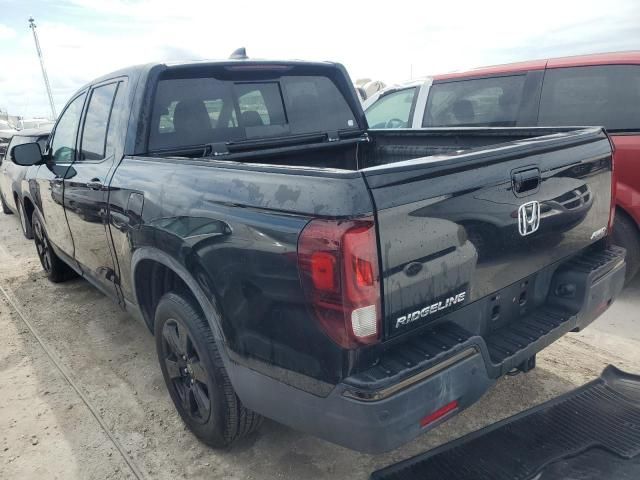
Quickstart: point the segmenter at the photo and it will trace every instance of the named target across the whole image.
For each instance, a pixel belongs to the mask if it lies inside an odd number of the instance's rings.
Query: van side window
[[[397,91],[383,96],[369,106],[365,113],[370,128],[406,128],[410,127],[410,115],[417,89],[415,87]]]
[[[522,101],[526,75],[507,76],[447,82],[433,84],[430,89],[423,121],[423,127],[472,126],[501,126],[505,127],[516,126]]]
[[[551,69],[546,72],[543,85],[538,121],[538,125],[549,126],[573,125],[582,126],[603,126],[610,130],[640,130],[640,66],[625,65],[615,66],[593,66]]]
[[[93,90],[90,98],[83,129],[80,160],[101,160],[105,158],[107,133],[114,99],[118,83],[112,83],[107,85],[99,86]]]

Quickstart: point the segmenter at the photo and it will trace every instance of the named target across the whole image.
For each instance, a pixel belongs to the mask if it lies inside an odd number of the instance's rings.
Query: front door
[[[118,128],[118,113],[122,111],[122,99],[124,91],[124,80],[112,80],[94,87],[91,91],[82,126],[78,154],[72,166],[73,175],[68,175],[64,182],[64,203],[68,221],[75,247],[75,257],[85,276],[108,295],[117,297],[116,286],[116,269],[108,239],[107,223],[108,183],[117,155],[115,138]]]
[[[64,254],[69,257],[73,257],[74,251],[74,246],[64,210],[63,201],[64,178],[73,173],[71,166],[76,156],[76,145],[78,129],[87,92],[83,92],[74,98],[67,106],[59,118],[52,135],[47,154],[47,163],[39,167],[36,177],[36,202],[43,215],[43,219],[49,240]]]

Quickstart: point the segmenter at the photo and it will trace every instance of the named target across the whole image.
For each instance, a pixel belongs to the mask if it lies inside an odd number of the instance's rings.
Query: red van
[[[434,76],[384,90],[365,102],[365,109],[370,127],[403,128],[466,126],[568,126],[605,125],[616,147],[614,153],[617,182],[617,208],[614,227],[614,241],[627,249],[627,281],[640,269],[640,51],[629,51],[523,62]]]

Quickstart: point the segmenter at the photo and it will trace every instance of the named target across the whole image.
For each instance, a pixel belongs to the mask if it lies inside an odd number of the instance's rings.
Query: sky
[[[310,1],[120,0],[0,0],[0,109],[27,117],[51,115],[28,18],[34,16],[58,113],[76,89],[94,78],[128,65],[158,61],[227,58],[234,49],[244,46],[251,58],[321,60],[338,61],[346,66],[353,80],[370,78],[392,83],[427,75],[474,67],[549,57],[624,50],[640,50],[640,0],[538,0],[526,2],[514,0],[391,1]]]

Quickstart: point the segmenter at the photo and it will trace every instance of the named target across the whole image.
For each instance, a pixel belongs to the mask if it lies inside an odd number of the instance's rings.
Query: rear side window
[[[626,65],[598,66],[550,69],[545,73],[538,122],[541,126],[559,126],[574,125],[603,126],[610,130],[640,130],[640,66]]]
[[[223,80],[211,77],[162,79],[158,82],[153,107],[149,143],[149,150],[158,150],[225,142],[312,133],[322,133],[354,129],[358,128],[354,115],[338,88],[329,77],[285,75],[277,78],[259,81],[245,81]]]
[[[410,119],[411,111],[413,106],[417,88],[410,88],[390,93],[381,97],[371,105],[367,109],[365,113],[370,128],[405,128],[410,127]]]
[[[118,84],[112,83],[95,88],[92,92],[86,114],[83,131],[81,149],[81,154],[79,160],[100,160],[105,158],[107,133],[112,107]]]
[[[433,84],[430,90],[423,122],[423,127],[470,126],[516,126],[521,105],[526,75],[497,77]]]

